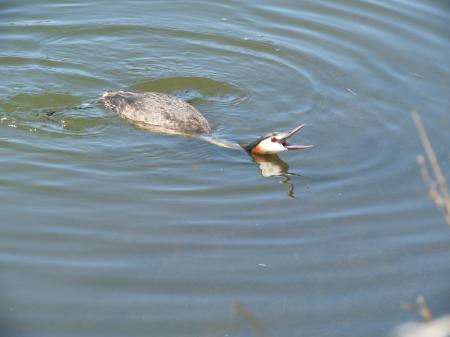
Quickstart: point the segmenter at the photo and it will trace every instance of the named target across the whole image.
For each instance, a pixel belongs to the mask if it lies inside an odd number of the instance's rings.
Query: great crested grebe
[[[235,148],[239,148],[242,146],[229,142],[210,138],[211,129],[208,122],[196,108],[178,97],[162,93],[154,92],[139,93],[120,91],[114,92],[105,92],[102,96],[100,101],[106,107],[139,127],[162,133],[185,135],[186,136],[200,136],[213,143],[220,146]],[[306,124],[302,124],[287,133],[279,132],[270,133],[247,145],[241,147],[253,155],[264,155],[275,154],[289,150],[300,150],[313,147],[313,145],[289,145],[287,140],[303,128]]]

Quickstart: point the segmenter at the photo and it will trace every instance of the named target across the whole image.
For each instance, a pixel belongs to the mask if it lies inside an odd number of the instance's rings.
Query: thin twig
[[[430,166],[435,177],[432,177],[427,167],[426,162],[423,156],[418,156],[418,163],[421,169],[422,175],[425,182],[429,188],[429,196],[438,208],[442,210],[446,221],[450,226],[450,195],[445,178],[443,174],[433,149],[425,128],[418,113],[416,111],[412,111],[412,117],[415,124]]]
[[[254,317],[252,313],[238,302],[233,303],[233,308],[234,312],[241,316],[250,323],[257,337],[268,337],[265,333],[262,324]]]

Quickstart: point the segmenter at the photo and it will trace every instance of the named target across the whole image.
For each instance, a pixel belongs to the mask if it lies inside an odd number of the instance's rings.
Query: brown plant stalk
[[[423,155],[419,155],[416,159],[421,170],[422,176],[429,189],[428,193],[430,198],[443,213],[446,222],[450,225],[450,196],[447,183],[433,149],[425,128],[417,111],[412,111],[412,117],[427,157],[428,161],[428,165],[425,159]],[[432,170],[433,176],[427,166],[429,165]]]
[[[264,329],[260,321],[256,319],[250,311],[238,302],[233,303],[233,310],[239,315],[249,322],[254,331],[254,332],[257,337],[268,337],[265,333]]]

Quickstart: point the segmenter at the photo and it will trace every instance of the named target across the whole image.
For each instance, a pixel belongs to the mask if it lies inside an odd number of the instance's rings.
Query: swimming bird
[[[121,117],[142,128],[157,132],[188,136],[201,137],[217,145],[232,148],[241,148],[240,145],[223,140],[220,140],[209,137],[211,133],[211,128],[208,122],[200,112],[194,107],[185,101],[175,96],[157,92],[150,92],[140,93],[121,91],[108,91],[103,94],[100,100],[103,105],[116,113]],[[262,155],[275,154],[289,150],[300,150],[313,147],[313,145],[289,145],[287,140],[303,128],[306,124],[302,124],[287,133],[279,132],[273,132],[266,135],[247,145],[241,146],[252,155]]]

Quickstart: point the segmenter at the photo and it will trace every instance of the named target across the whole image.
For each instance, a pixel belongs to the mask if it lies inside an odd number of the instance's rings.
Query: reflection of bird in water
[[[220,146],[232,148],[241,148],[238,144],[224,140],[216,139],[209,137],[211,130],[208,122],[196,108],[179,98],[174,96],[156,92],[138,93],[119,91],[115,92],[105,92],[102,96],[100,101],[108,108],[137,126],[153,131],[172,134],[201,137],[210,142]],[[288,133],[276,132],[268,134],[245,146],[244,149],[255,155],[274,154],[288,150],[298,150],[310,148],[312,145],[289,145],[287,140],[306,125],[302,124]]]
[[[303,177],[301,175],[289,172],[289,165],[279,158],[275,153],[271,155],[252,155],[253,160],[259,165],[260,170],[262,177],[280,177],[282,178],[280,182],[288,186],[288,190],[287,195],[292,198],[295,198],[294,191],[294,184],[290,182],[290,176],[296,176]]]

